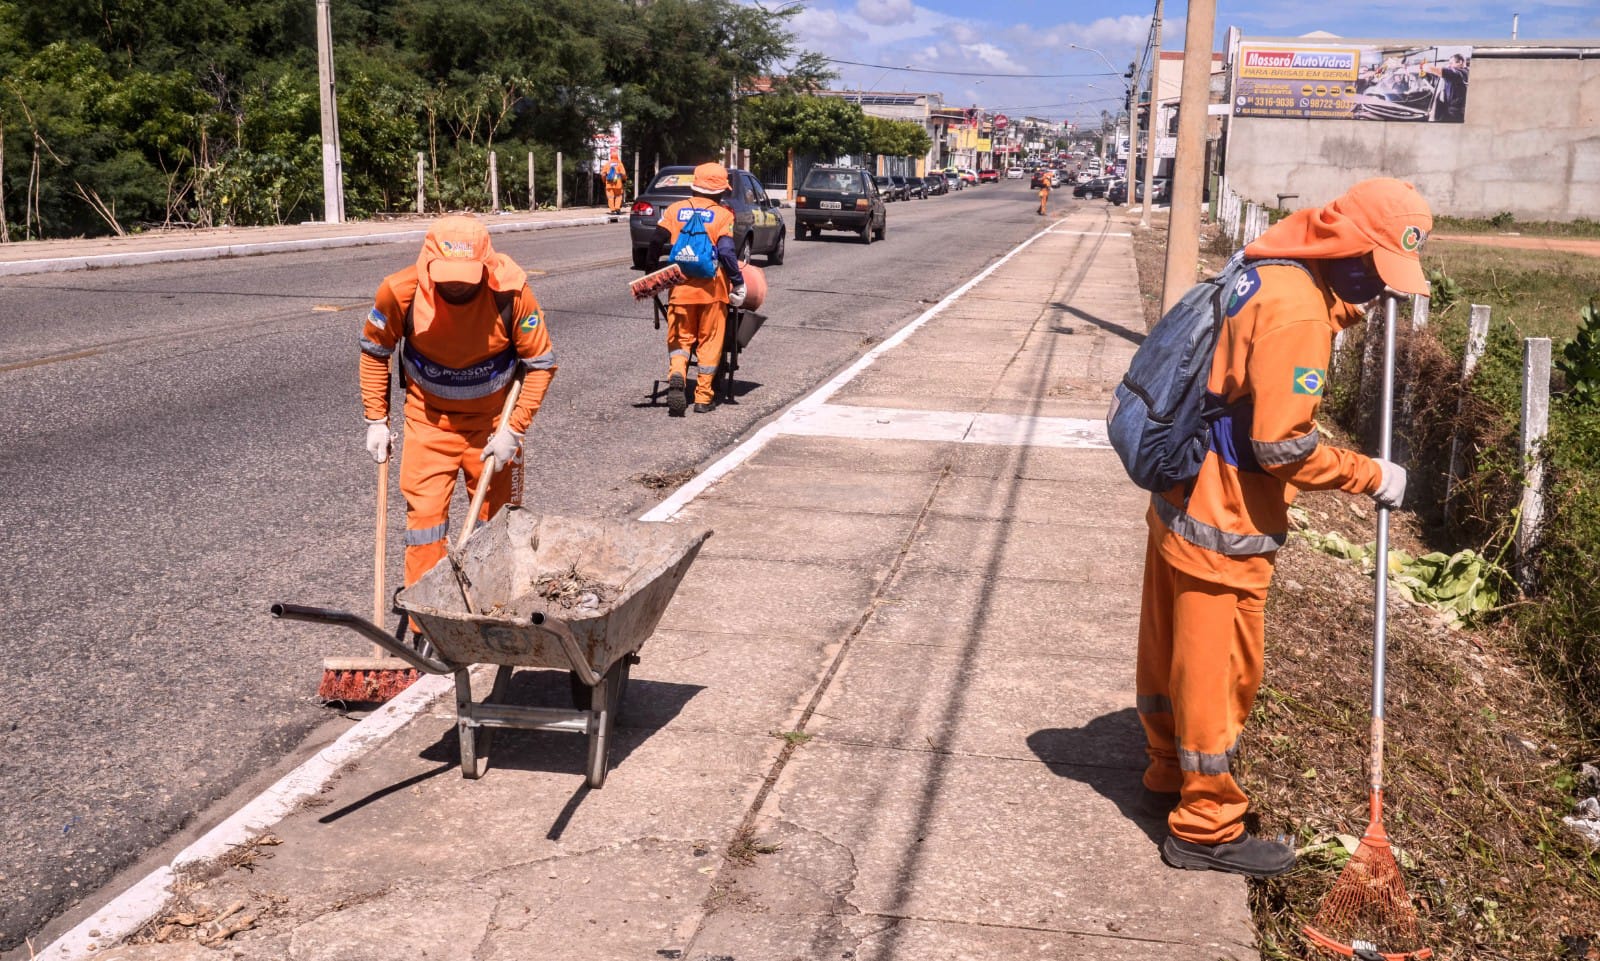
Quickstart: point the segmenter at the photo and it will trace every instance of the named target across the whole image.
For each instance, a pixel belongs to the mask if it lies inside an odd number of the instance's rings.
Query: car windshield
[[[865,188],[860,172],[847,170],[821,170],[813,169],[808,175],[803,185],[803,189],[814,190],[830,190],[859,193],[864,192]]]
[[[646,192],[653,193],[677,194],[686,196],[690,195],[690,186],[693,180],[693,170],[669,171],[659,173]]]

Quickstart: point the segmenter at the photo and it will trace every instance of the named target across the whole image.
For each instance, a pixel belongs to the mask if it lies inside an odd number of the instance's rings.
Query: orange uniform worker
[[[602,171],[602,175],[609,214],[620,215],[627,175],[617,150],[611,150],[607,164]]]
[[[1429,292],[1417,253],[1433,223],[1429,207],[1409,183],[1383,178],[1363,181],[1326,206],[1294,212],[1245,249],[1248,258],[1293,258],[1306,265],[1266,265],[1244,272],[1230,297],[1207,385],[1228,406],[1212,429],[1212,444],[1197,479],[1151,498],[1136,677],[1137,708],[1147,736],[1148,765],[1143,777],[1143,807],[1169,813],[1162,857],[1170,866],[1269,877],[1290,869],[1294,849],[1245,834],[1243,820],[1249,802],[1230,772],[1230,761],[1263,677],[1263,612],[1277,551],[1288,537],[1287,509],[1299,490],[1336,490],[1370,494],[1384,506],[1399,507],[1407,478],[1401,466],[1323,443],[1315,419],[1322,398],[1334,334],[1363,317],[1358,307],[1391,289],[1412,295]]]
[[[715,248],[719,268],[711,278],[693,278],[672,288],[668,306],[669,393],[667,398],[670,416],[683,417],[688,360],[692,350],[699,358],[694,410],[701,414],[714,409],[714,376],[721,356],[725,334],[727,306],[742,306],[747,291],[733,239],[734,213],[720,201],[730,190],[728,171],[721,163],[700,164],[694,169],[690,197],[672,204],[663,211],[646,255],[652,264],[675,245],[686,224],[698,218]]]
[[[542,309],[526,282],[526,273],[509,257],[494,251],[485,225],[471,216],[446,216],[432,223],[415,264],[384,278],[362,331],[358,372],[367,427],[366,448],[377,463],[388,459],[391,441],[388,420],[389,360],[398,347],[405,380],[404,444],[399,483],[407,505],[405,584],[409,587],[447,553],[449,505],[459,469],[475,491],[489,457],[496,466],[479,520],[488,520],[502,505],[520,503],[522,482],[521,437],[539,408],[557,367]],[[522,391],[507,423],[497,423],[508,389],[520,369],[523,373]]]
[[[1049,173],[1041,173],[1039,180],[1039,190],[1038,194],[1039,200],[1038,209],[1038,213],[1041,217],[1047,214],[1047,207],[1051,192],[1052,178]]]

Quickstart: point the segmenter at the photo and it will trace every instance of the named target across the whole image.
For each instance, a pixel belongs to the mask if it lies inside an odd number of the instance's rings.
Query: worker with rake
[[[521,501],[523,463],[520,453],[522,437],[541,404],[557,367],[544,315],[520,268],[510,257],[494,250],[486,227],[472,216],[445,216],[432,223],[415,264],[385,277],[360,334],[359,380],[367,428],[365,447],[376,463],[388,460],[392,440],[388,422],[390,358],[398,348],[404,391],[404,443],[399,482],[406,504],[405,584],[409,587],[446,555],[450,504],[459,470],[475,489],[487,471],[493,472],[480,516],[464,523],[486,522],[501,506]],[[508,418],[499,423],[503,403],[520,372],[523,386]]]
[[[1433,223],[1428,205],[1409,183],[1383,178],[1362,181],[1324,207],[1299,210],[1274,226],[1244,250],[1247,259],[1284,258],[1300,262],[1247,269],[1228,296],[1206,389],[1223,412],[1212,424],[1210,449],[1197,477],[1151,499],[1137,663],[1137,709],[1147,736],[1148,765],[1143,777],[1143,808],[1166,814],[1169,831],[1160,852],[1171,867],[1271,877],[1293,867],[1293,848],[1246,834],[1243,821],[1249,801],[1230,772],[1230,761],[1263,678],[1264,606],[1277,552],[1288,536],[1287,509],[1299,490],[1334,490],[1370,494],[1382,507],[1399,507],[1407,479],[1401,466],[1324,443],[1316,424],[1335,334],[1363,318],[1360,306],[1386,293],[1427,294],[1429,289],[1418,252]]]

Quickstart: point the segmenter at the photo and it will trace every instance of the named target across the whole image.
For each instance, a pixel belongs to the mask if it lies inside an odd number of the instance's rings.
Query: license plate
[[[843,204],[839,201],[820,201],[818,206],[822,209],[841,209]]]

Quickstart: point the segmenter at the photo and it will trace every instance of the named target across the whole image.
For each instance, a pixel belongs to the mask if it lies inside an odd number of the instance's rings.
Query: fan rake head
[[[1340,955],[1368,961],[1425,961],[1433,956],[1429,947],[1406,950],[1380,950],[1380,946],[1412,945],[1418,940],[1418,919],[1381,821],[1381,792],[1374,791],[1371,803],[1372,815],[1365,834],[1312,921],[1301,930],[1313,944]]]

